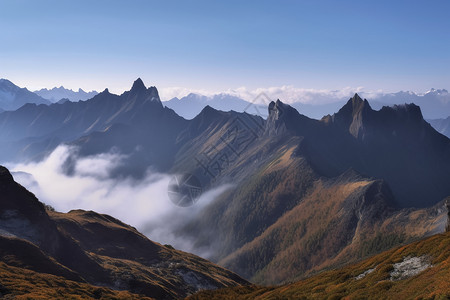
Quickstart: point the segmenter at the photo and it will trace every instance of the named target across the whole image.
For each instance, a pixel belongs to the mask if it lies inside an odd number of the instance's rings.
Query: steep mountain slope
[[[27,105],[17,111],[0,113],[0,137],[5,142],[2,151],[10,155],[40,153],[65,140],[77,149],[64,165],[70,174],[70,163],[79,157],[104,153],[113,150],[126,156],[126,168],[114,171],[112,176],[141,175],[150,167],[172,174],[194,174],[204,190],[225,185],[231,186],[187,224],[183,223],[174,233],[192,240],[196,253],[211,253],[209,258],[259,282],[284,282],[320,269],[359,259],[392,246],[443,230],[441,201],[450,194],[450,140],[437,132],[423,120],[420,109],[414,105],[385,107],[378,111],[373,110],[367,101],[355,95],[336,113],[319,120],[310,119],[279,100],[269,104],[267,119],[245,113],[218,111],[208,105],[193,120],[185,120],[162,106],[155,87],[147,89],[141,80],[137,80],[130,91],[118,96],[106,91],[85,102],[67,103],[42,107]],[[26,148],[28,152],[12,151],[17,143]],[[22,140],[14,144],[7,140],[15,135],[21,136]],[[296,263],[291,267],[285,265],[291,261]]]
[[[69,280],[63,277],[33,271],[23,268],[13,267],[0,261],[0,297],[3,299],[128,299],[132,300],[137,299],[143,299],[147,300],[154,299],[143,295],[135,294],[125,291],[119,291],[105,287],[101,287],[81,282]]]
[[[450,138],[450,116],[445,119],[438,119],[428,120],[428,121],[430,124],[432,126],[439,132],[444,135]]]
[[[11,81],[4,79],[0,79],[0,111],[5,110],[15,110],[19,108],[27,103],[42,104],[50,104],[51,102],[29,91],[25,88],[20,88],[12,83]]]
[[[211,259],[256,282],[277,283],[307,274],[311,271],[359,259],[403,242],[444,230],[442,200],[450,194],[448,176],[439,177],[449,171],[449,140],[436,132],[424,121],[415,106],[386,108],[378,112],[373,111],[368,104],[356,95],[336,114],[319,121],[300,115],[296,110],[280,101],[269,104],[269,117],[262,127],[242,127],[238,134],[228,140],[236,122],[247,123],[228,114],[230,120],[208,128],[208,136],[187,142],[183,149],[187,149],[175,164],[203,179],[209,175],[215,183],[240,182],[234,188],[225,192],[204,210],[199,217],[179,231],[180,235],[193,237],[196,248],[214,250]],[[209,109],[204,111],[196,118],[203,119],[228,115]],[[420,160],[411,159],[400,150],[407,145]],[[435,203],[435,207],[424,209],[398,209],[413,206],[431,207]],[[241,150],[236,140],[242,140],[245,151]],[[385,172],[375,175],[382,168],[371,161],[385,167]],[[407,170],[418,171],[423,173],[406,174]],[[442,167],[437,167],[435,159],[440,161]],[[389,162],[384,165],[383,156]],[[189,169],[187,161],[193,162]],[[437,181],[432,183],[427,176]],[[406,191],[410,197],[401,194]]]
[[[99,93],[95,91],[86,92],[80,88],[77,92],[70,89],[67,89],[62,86],[58,87],[60,88],[55,87],[51,89],[47,89],[45,88],[40,90],[34,91],[34,93],[54,103],[59,101],[64,98],[73,101],[80,101],[78,100],[84,101],[89,99],[93,97]]]
[[[149,240],[135,229],[109,216],[81,210],[73,211],[66,214],[48,211],[31,193],[15,182],[6,168],[0,166],[0,242],[0,255],[4,272],[26,274],[28,271],[15,269],[19,268],[56,276],[51,278],[52,281],[68,280],[82,283],[83,289],[95,289],[85,284],[100,286],[142,294],[159,299],[168,299],[182,297],[202,289],[215,288],[247,283],[243,279],[232,273],[196,256],[176,250],[168,246],[163,246]],[[16,293],[14,284],[5,286],[10,293]],[[39,278],[48,276],[32,273]],[[70,287],[76,283],[69,283]]]
[[[337,266],[387,249],[401,243],[442,231],[445,223],[445,216],[442,203],[429,210],[396,211],[388,205],[392,195],[384,182],[359,179],[340,178],[337,182],[318,182],[312,193],[306,197],[295,207],[280,218],[256,238],[220,261],[219,263],[256,282],[267,284],[285,282],[304,277],[318,270]],[[401,227],[405,224],[409,225],[407,229]]]
[[[450,286],[448,282],[450,275],[450,232],[439,234],[411,244],[387,251],[358,263],[332,271],[328,271],[304,280],[291,284],[275,287],[265,287],[251,286],[200,292],[187,299],[343,299],[447,299],[450,295]]]
[[[314,154],[311,161],[315,168],[320,169],[322,174],[332,176],[340,173],[351,167],[363,174],[385,179],[392,189],[398,205],[402,207],[414,206],[419,207],[427,206],[427,198],[434,198],[436,202],[449,195],[448,186],[450,175],[450,146],[449,139],[436,132],[423,118],[419,107],[412,104],[392,107],[384,107],[379,111],[372,110],[368,102],[355,95],[339,112],[330,117],[325,117],[324,121],[328,123],[332,130],[343,130],[353,136],[352,141],[355,145],[351,147],[339,141],[333,141],[332,147],[333,151],[331,155],[328,149],[315,145],[307,150]],[[334,169],[330,168],[336,161],[340,163]],[[435,167],[443,163],[446,167],[441,168]],[[349,137],[341,134],[342,139]],[[405,152],[405,147],[410,150]]]

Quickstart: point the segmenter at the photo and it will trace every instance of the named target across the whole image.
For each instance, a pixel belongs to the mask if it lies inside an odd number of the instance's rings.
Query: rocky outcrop
[[[284,103],[278,99],[276,102],[272,101],[268,107],[268,111],[269,115],[266,122],[265,131],[266,135],[281,135],[287,133],[297,133],[304,134],[313,129],[314,125],[318,125],[318,121],[309,118],[301,114],[295,109],[289,105]]]
[[[370,116],[373,111],[369,104],[367,100],[361,99],[357,93],[339,110],[340,111],[333,116],[333,121],[341,126],[348,129],[349,133],[356,138],[363,139],[365,134],[365,130],[366,124]]]

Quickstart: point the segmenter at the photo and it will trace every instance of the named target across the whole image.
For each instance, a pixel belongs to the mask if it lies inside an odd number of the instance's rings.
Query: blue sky
[[[290,85],[300,88],[323,89],[339,89],[345,87],[362,87],[388,91],[409,90],[422,92],[432,88],[450,88],[450,1],[194,1],[144,1],[140,0],[120,1],[74,1],[0,0],[0,77],[7,78],[19,85],[32,89],[64,85],[64,87],[102,90],[107,87],[116,92],[128,89],[135,78],[140,77],[148,84],[160,87],[180,87],[218,91],[245,86],[251,89],[274,86]]]

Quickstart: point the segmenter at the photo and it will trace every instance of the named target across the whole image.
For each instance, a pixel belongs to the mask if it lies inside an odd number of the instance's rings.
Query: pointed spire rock
[[[356,138],[364,138],[365,128],[365,122],[368,115],[372,113],[372,109],[368,101],[362,99],[356,92],[355,95],[351,98],[348,101],[338,112],[334,114],[332,118],[334,123],[338,124],[348,129],[351,135],[352,135]]]
[[[277,135],[282,134],[288,130],[296,131],[299,127],[306,127],[306,125],[311,120],[305,116],[301,115],[298,111],[289,105],[284,103],[278,99],[277,102],[271,101],[268,108],[269,114],[267,119],[265,133],[268,134],[275,134]]]
[[[131,89],[133,91],[147,90],[146,89],[146,87],[143,82],[141,78],[139,78],[135,80]]]

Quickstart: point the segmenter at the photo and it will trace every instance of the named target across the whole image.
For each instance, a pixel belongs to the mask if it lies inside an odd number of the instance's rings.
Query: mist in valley
[[[75,209],[92,210],[100,213],[107,214],[135,227],[150,239],[163,244],[169,244],[178,249],[195,253],[207,258],[212,253],[207,249],[198,250],[194,248],[189,237],[182,236],[176,233],[200,213],[199,212],[223,192],[232,187],[231,185],[223,185],[203,192],[194,205],[186,207],[181,207],[172,203],[168,195],[168,185],[174,175],[157,172],[149,168],[143,178],[122,177],[110,176],[116,169],[122,166],[127,156],[113,152],[85,157],[77,157],[77,148],[73,146],[61,145],[42,161],[30,163],[6,164],[12,172],[14,179],[33,193],[42,202],[52,207],[59,212],[67,212]],[[69,172],[67,166],[69,160],[71,167]]]

